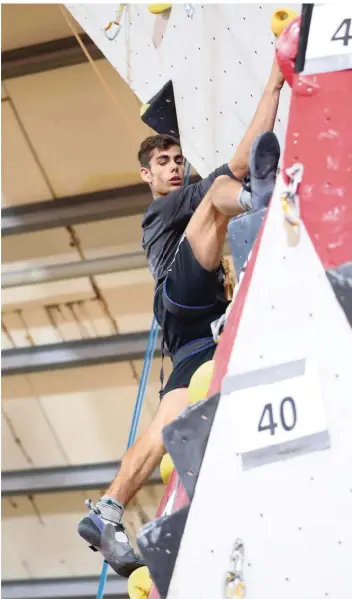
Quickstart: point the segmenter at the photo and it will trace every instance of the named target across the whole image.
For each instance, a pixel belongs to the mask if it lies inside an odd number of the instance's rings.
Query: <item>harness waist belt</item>
[[[173,365],[175,369],[183,360],[201,351],[216,345],[214,341],[213,337],[204,338],[192,341],[181,347],[174,355],[172,359]]]
[[[167,293],[166,287],[166,283],[167,279],[165,279],[163,285],[163,294],[162,296],[164,308],[168,311],[174,315],[192,319],[196,316],[201,316],[210,314],[213,311],[216,304],[215,303],[210,305],[192,307],[194,306],[187,306],[179,304],[171,300]]]

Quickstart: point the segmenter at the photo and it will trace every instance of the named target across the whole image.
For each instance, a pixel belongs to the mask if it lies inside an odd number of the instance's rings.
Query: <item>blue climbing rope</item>
[[[144,398],[153,358],[157,341],[159,326],[154,316],[152,323],[148,339],[141,378],[139,384],[137,396],[133,413],[130,431],[127,444],[127,450],[134,443],[136,436]],[[96,599],[101,599],[103,598],[108,572],[108,563],[104,561],[100,577]]]
[[[132,419],[130,431],[127,444],[127,450],[134,443],[136,436],[144,399],[146,387],[148,381],[153,358],[157,341],[159,326],[154,316],[149,334],[145,355],[142,373],[140,381]],[[100,577],[96,599],[103,599],[108,572],[108,563],[104,561]],[[185,185],[188,185],[190,176],[191,166],[189,162],[185,159]]]

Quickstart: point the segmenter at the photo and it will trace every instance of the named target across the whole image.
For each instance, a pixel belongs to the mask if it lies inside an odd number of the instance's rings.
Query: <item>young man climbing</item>
[[[125,507],[141,487],[160,462],[164,452],[162,429],[179,416],[188,405],[187,388],[193,374],[199,366],[213,357],[215,345],[211,337],[210,324],[223,314],[229,302],[225,296],[224,273],[222,266],[222,249],[230,219],[245,212],[257,210],[268,204],[273,191],[280,152],[278,141],[272,131],[276,116],[283,79],[275,60],[271,72],[252,122],[231,160],[198,183],[184,186],[184,158],[178,141],[169,136],[159,135],[147,138],[141,145],[139,155],[142,179],[149,184],[154,199],[142,218],[143,244],[156,285],[154,305],[154,312],[163,332],[165,344],[172,357],[173,370],[162,392],[159,409],[150,427],[125,454],[119,472],[106,493],[95,506],[89,501],[90,513],[79,522],[78,531],[91,547],[100,551],[104,558],[117,573],[126,577],[142,563],[131,547],[121,522]],[[249,175],[249,184],[242,181]]]

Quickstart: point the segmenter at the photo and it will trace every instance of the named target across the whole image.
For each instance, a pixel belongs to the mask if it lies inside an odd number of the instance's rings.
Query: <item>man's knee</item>
[[[221,175],[216,178],[212,184],[209,191],[211,193],[217,192],[225,187],[234,180],[229,176],[227,175]]]

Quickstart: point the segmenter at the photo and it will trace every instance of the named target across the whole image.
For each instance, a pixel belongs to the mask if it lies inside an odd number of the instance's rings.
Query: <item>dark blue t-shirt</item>
[[[227,175],[234,178],[229,166],[225,164],[217,169],[206,178],[196,183],[185,186],[153,201],[144,214],[142,222],[143,233],[142,244],[147,256],[150,270],[157,284],[163,279],[173,259],[180,240],[193,214],[216,178],[221,175]]]

